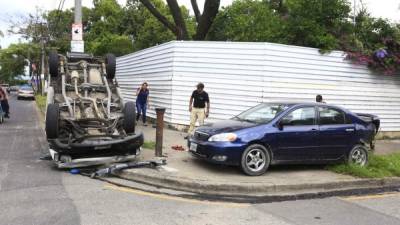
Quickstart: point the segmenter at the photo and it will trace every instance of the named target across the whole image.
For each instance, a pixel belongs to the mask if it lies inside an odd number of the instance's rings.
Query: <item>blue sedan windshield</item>
[[[234,117],[234,119],[240,120],[257,123],[267,123],[274,119],[278,114],[288,108],[288,104],[260,104]]]

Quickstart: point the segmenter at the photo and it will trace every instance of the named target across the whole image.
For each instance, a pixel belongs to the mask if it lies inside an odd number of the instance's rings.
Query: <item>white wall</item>
[[[211,100],[211,109],[209,121],[213,121],[228,118],[260,102],[279,101],[315,101],[315,94],[321,94],[328,103],[343,106],[353,111],[376,114],[381,117],[382,131],[400,131],[400,76],[374,75],[364,66],[356,65],[344,60],[344,52],[335,51],[322,56],[317,49],[268,43],[220,42],[210,42],[174,41],[117,59],[117,78],[122,87],[129,92],[127,84],[135,84],[143,80],[148,81],[152,91],[151,95],[153,99],[157,99],[157,104],[169,106],[168,122],[180,124],[188,124],[189,120],[188,103],[190,95],[198,82],[203,82]],[[150,57],[158,67],[169,71],[162,73],[151,73],[152,80],[149,76],[148,63],[144,63],[144,58]],[[167,92],[170,98],[160,98]]]
[[[135,101],[137,88],[141,86],[142,83],[146,81],[148,83],[150,91],[150,107],[147,111],[148,116],[155,118],[155,113],[154,106],[166,107],[165,120],[170,122],[171,118],[171,105],[172,83],[173,67],[172,69],[173,55],[173,46],[169,43],[123,56],[117,58],[117,64],[116,75],[119,86],[121,87],[123,96],[125,101]]]

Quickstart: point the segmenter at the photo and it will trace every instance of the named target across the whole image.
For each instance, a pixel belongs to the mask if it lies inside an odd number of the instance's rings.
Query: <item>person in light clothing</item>
[[[204,84],[202,83],[198,83],[197,88],[198,89],[194,90],[190,98],[189,106],[189,110],[191,113],[190,122],[190,126],[188,132],[188,136],[185,137],[186,140],[190,134],[191,136],[195,126],[197,120],[201,126],[204,124],[204,120],[209,114],[210,102],[209,98],[208,93],[204,91]]]

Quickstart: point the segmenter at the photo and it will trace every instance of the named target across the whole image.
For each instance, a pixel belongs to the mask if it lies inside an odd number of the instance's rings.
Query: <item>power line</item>
[[[65,1],[66,0],[60,0],[60,2],[58,6],[57,13],[57,15],[56,22],[54,27],[56,30],[61,19],[61,14]]]

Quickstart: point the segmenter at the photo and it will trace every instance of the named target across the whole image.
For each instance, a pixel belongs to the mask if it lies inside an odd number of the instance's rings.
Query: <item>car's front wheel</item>
[[[347,163],[350,164],[354,165],[365,166],[368,162],[368,151],[366,147],[362,145],[356,145],[350,152],[348,156]]]
[[[244,152],[243,151],[241,162],[241,167],[244,173],[251,176],[258,176],[264,174],[268,168],[270,164],[271,158],[269,151],[262,145],[258,144],[253,144],[249,146],[248,146]]]

